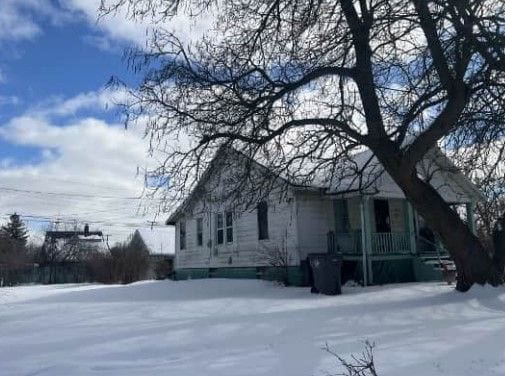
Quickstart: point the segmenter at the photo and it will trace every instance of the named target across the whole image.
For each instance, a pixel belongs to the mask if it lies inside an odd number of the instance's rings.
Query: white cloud
[[[82,38],[83,41],[88,44],[97,48],[102,51],[110,52],[115,53],[120,53],[123,51],[122,46],[119,45],[110,40],[108,37],[101,35],[84,35]]]
[[[62,24],[71,20],[73,17],[68,11],[64,11],[56,6],[51,0],[2,0],[0,3],[0,42],[11,41],[15,41],[31,39],[42,33],[41,29],[35,18],[42,18],[46,19],[53,24]]]
[[[100,0],[70,0],[64,4],[66,8],[73,12],[77,11],[84,15],[90,25],[105,33],[109,39],[124,42],[132,42],[139,45],[145,44],[146,31],[151,25],[147,22],[140,23],[129,20],[121,14],[106,16],[99,19],[98,9],[100,5]]]
[[[47,100],[34,106],[30,109],[30,112],[39,116],[47,117],[50,116],[63,116],[74,115],[83,110],[93,110],[98,112],[108,110],[120,103],[125,103],[127,100],[127,93],[125,90],[117,89],[101,89],[101,90],[82,93],[67,99],[60,97],[54,97]]]
[[[64,117],[56,125],[53,117],[71,114],[81,109],[99,104],[106,105],[118,92],[100,91],[82,94],[65,100],[53,101],[50,106],[27,111],[24,115],[13,118],[0,127],[0,138],[14,145],[36,148],[40,153],[38,162],[20,163],[19,158],[10,158],[0,161],[0,215],[4,216],[10,213],[17,212],[21,214],[69,221],[73,218],[78,219],[80,223],[89,222],[93,228],[98,228],[111,235],[112,241],[124,240],[135,228],[144,225],[155,217],[160,201],[146,199],[140,200],[130,199],[141,195],[144,184],[143,174],[138,175],[138,169],[152,168],[156,162],[147,155],[147,141],[140,136],[143,130],[139,128],[126,131],[121,124],[112,124],[100,119],[91,117],[72,120]],[[161,226],[164,219],[162,215],[158,220]]]
[[[64,5],[69,11],[83,14],[91,27],[95,28],[104,35],[96,36],[87,36],[88,42],[94,43],[100,49],[108,48],[113,49],[117,49],[117,42],[137,45],[142,48],[146,46],[147,37],[154,28],[161,27],[174,33],[182,40],[187,41],[199,39],[202,34],[210,29],[214,18],[209,14],[203,14],[198,17],[191,17],[185,14],[178,15],[169,21],[165,22],[156,21],[147,17],[141,20],[133,20],[125,14],[124,8],[117,13],[98,17],[98,9],[100,4],[100,0],[70,0]]]
[[[20,103],[21,102],[19,98],[16,96],[6,96],[0,95],[0,106],[11,105],[16,105]]]
[[[199,39],[203,33],[210,30],[214,19],[210,13],[195,17],[191,17],[185,14],[181,14],[166,22],[145,18],[141,20],[134,20],[127,16],[124,10],[113,14],[100,16],[98,10],[101,0],[61,0],[57,2],[50,0],[0,0],[0,44],[7,41],[14,42],[33,39],[44,32],[41,26],[41,21],[46,20],[54,25],[63,25],[68,23],[85,21],[92,30],[89,35],[84,35],[80,38],[85,42],[93,45],[102,50],[117,52],[123,50],[124,45],[134,45],[144,48],[148,39],[147,37],[153,29],[160,27],[175,33],[181,40],[190,41]]]

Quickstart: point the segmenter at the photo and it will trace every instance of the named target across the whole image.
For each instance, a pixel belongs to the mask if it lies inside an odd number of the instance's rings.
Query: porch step
[[[449,261],[452,262],[452,259],[449,257],[451,256],[439,256],[441,257],[435,256],[418,256],[423,262],[428,263],[436,263]]]
[[[439,258],[441,259],[436,258],[434,259],[422,259],[423,262],[428,265],[438,265],[442,262],[443,263],[452,263],[452,260],[448,259]]]
[[[439,271],[454,271],[456,270],[455,263],[447,256],[439,257],[441,258],[436,257],[422,258],[425,265],[428,265]]]
[[[453,261],[447,254],[439,257],[436,255],[424,255],[418,255],[414,260],[414,268],[416,276],[416,280],[421,281],[446,281],[449,285],[455,281],[456,273],[456,269]]]

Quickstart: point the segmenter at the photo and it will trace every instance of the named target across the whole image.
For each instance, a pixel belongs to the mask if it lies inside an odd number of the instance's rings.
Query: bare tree
[[[498,160],[504,156],[505,75],[504,62],[504,2],[490,0],[441,1],[437,0],[341,0],[337,1],[267,0],[250,1],[228,0],[102,0],[101,14],[123,10],[133,19],[154,18],[156,25],[145,49],[130,51],[129,60],[134,69],[145,72],[145,78],[126,107],[129,122],[147,121],[147,133],[151,135],[154,147],[165,153],[165,161],[157,172],[170,176],[172,200],[183,197],[194,187],[218,148],[228,146],[265,165],[274,177],[281,176],[299,185],[320,184],[324,186],[340,180],[347,169],[341,164],[353,166],[353,152],[368,149],[403,191],[418,213],[428,221],[454,259],[458,272],[457,290],[466,291],[475,283],[503,284],[505,249],[490,253],[437,191],[419,172],[419,165],[437,147],[460,159],[462,166],[471,166],[471,158],[494,143]],[[196,42],[186,43],[168,30],[171,18],[180,13],[195,16],[215,17],[214,28]],[[366,163],[353,167],[358,175],[366,167]],[[503,175],[498,175],[499,187],[503,187]],[[362,186],[371,182],[360,175]],[[248,179],[248,169],[244,169],[243,182]]]
[[[38,256],[37,255],[38,262],[44,265],[52,265],[57,263],[74,262],[81,261],[83,257],[88,251],[87,247],[81,243],[77,236],[63,240],[59,240],[51,238],[46,238]]]

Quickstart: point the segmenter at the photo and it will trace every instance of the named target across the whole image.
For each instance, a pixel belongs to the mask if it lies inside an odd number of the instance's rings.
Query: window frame
[[[196,241],[197,247],[203,247],[203,232],[204,234],[203,227],[203,218],[199,217],[200,218],[196,218]]]
[[[234,235],[233,231],[234,221],[233,212],[231,211],[225,211],[224,215],[224,219],[225,237],[226,244],[230,244],[234,242]],[[230,224],[228,220],[228,219],[230,219]],[[231,235],[230,237],[228,236]]]
[[[221,212],[219,212],[215,214],[215,235],[216,245],[223,245],[225,240],[225,235],[224,218],[224,214]],[[220,237],[220,233],[221,235],[221,240]]]
[[[181,220],[179,223],[179,249],[182,250],[186,250],[187,246],[187,226],[186,220]]]
[[[269,233],[268,210],[268,201],[262,201],[258,203],[256,210],[257,210],[257,224],[258,236],[258,240],[262,241],[263,240],[269,240]]]

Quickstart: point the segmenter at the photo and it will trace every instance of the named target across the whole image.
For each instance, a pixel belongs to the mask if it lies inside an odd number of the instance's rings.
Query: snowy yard
[[[361,351],[363,340],[368,339],[376,342],[375,357],[379,375],[505,375],[505,290],[476,287],[466,294],[460,294],[441,284],[410,284],[381,287],[344,289],[345,295],[333,297],[310,295],[308,288],[284,288],[264,281],[218,280],[145,282],[126,286],[80,285],[27,286],[0,289],[0,375],[7,375],[203,375],[226,375],[317,376],[337,372],[335,359],[321,349],[327,343],[335,351],[344,356]]]

